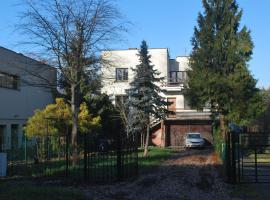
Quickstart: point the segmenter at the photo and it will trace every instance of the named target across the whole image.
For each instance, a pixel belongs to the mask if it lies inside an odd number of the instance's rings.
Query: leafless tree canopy
[[[73,150],[73,164],[77,164],[78,154],[77,138],[78,128],[79,87],[82,82],[85,75],[90,78],[94,76],[103,60],[99,55],[100,51],[108,46],[108,44],[120,38],[119,34],[125,30],[125,23],[122,21],[121,16],[112,0],[49,0],[43,1],[37,0],[27,1],[28,9],[23,16],[23,21],[19,27],[30,39],[26,44],[33,45],[35,49],[39,49],[48,63],[56,67],[60,73],[60,77],[64,78],[70,87],[71,96],[69,100],[71,105],[72,119],[72,133],[71,139]]]
[[[105,62],[99,57],[99,52],[107,48],[110,43],[118,41],[122,32],[125,31],[126,24],[115,5],[114,1],[110,0],[61,0],[33,1],[27,1],[28,9],[23,15],[23,20],[19,27],[23,32],[30,40],[23,43],[33,46],[37,50],[48,63],[58,68],[68,81],[74,83],[78,83],[78,76],[70,70],[64,70],[65,67],[73,67],[78,68],[75,70],[82,70],[90,75],[92,71],[95,71],[101,62]]]

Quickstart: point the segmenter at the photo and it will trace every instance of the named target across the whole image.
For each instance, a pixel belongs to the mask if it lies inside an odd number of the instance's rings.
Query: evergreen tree
[[[158,76],[161,74],[155,69],[150,60],[151,56],[149,55],[148,48],[146,41],[142,41],[142,43],[138,54],[140,63],[134,70],[135,75],[134,79],[130,84],[131,87],[128,92],[129,96],[128,105],[130,109],[129,114],[131,121],[131,129],[133,129],[133,132],[142,132],[146,127],[146,136],[145,143],[144,156],[146,156],[148,152],[148,147],[150,131],[150,127],[151,119],[160,119],[164,118],[167,112],[166,107],[168,105],[166,101],[160,95],[161,90],[157,83],[164,79]]]
[[[233,120],[240,123],[244,118],[251,118],[246,114],[252,114],[246,112],[250,105],[256,98],[258,91],[256,87],[256,81],[249,72],[247,62],[251,59],[253,44],[250,36],[250,32],[246,27],[240,28],[240,21],[242,14],[242,10],[239,10],[236,0],[203,0],[204,13],[198,15],[198,26],[195,28],[192,40],[193,49],[190,60],[190,69],[188,72],[189,79],[186,94],[191,106],[202,110],[207,104],[214,115],[217,114],[220,120],[220,125],[223,138],[225,137],[227,124],[228,120]]]

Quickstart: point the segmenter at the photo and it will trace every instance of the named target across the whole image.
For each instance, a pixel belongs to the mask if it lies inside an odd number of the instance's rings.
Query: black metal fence
[[[129,136],[131,137],[121,137],[121,139],[111,143],[112,144],[99,144],[99,151],[90,151],[88,157],[88,167],[87,171],[88,179],[96,182],[113,181],[118,181],[138,176],[138,164],[137,137]]]
[[[106,182],[123,180],[129,178],[136,177],[138,173],[138,162],[137,137],[122,135],[120,134],[110,139],[93,137],[93,134],[78,134],[77,161],[75,164],[72,157],[73,151],[70,138],[71,138],[70,133],[67,133],[63,135],[52,136],[48,135],[43,137],[35,137],[31,139],[24,138],[22,143],[19,148],[12,148],[5,150],[8,158],[8,176],[38,177],[67,178],[78,181],[101,182]]]
[[[232,132],[228,134],[226,150],[226,161],[227,173],[230,183],[270,183],[270,133],[261,132],[235,133]]]

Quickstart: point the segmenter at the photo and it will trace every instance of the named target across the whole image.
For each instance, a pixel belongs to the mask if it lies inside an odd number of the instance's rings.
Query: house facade
[[[23,134],[23,127],[26,123],[28,118],[33,115],[36,109],[43,109],[48,104],[53,103],[54,99],[51,86],[55,85],[56,81],[56,70],[48,65],[44,64],[20,54],[2,47],[0,47],[0,152],[5,150],[19,148],[22,146]]]
[[[184,137],[187,132],[198,132],[202,133],[203,137],[210,142],[213,141],[210,115],[209,111],[199,112],[190,108],[186,99],[183,93],[184,86],[188,79],[186,71],[188,70],[189,57],[185,56],[181,56],[171,59],[167,48],[149,48],[149,53],[151,56],[151,62],[154,66],[154,68],[160,72],[160,77],[164,77],[164,82],[157,83],[163,91],[160,95],[164,97],[167,101],[172,103],[168,107],[169,110],[174,111],[175,114],[168,115],[165,120],[155,121],[152,125],[152,144],[159,146],[182,146],[184,143]],[[102,67],[102,92],[108,94],[114,104],[125,101],[127,98],[126,90],[130,88],[129,83],[134,79],[134,73],[131,69],[136,67],[139,63],[138,49],[132,48],[133,49],[121,50],[116,50],[104,51],[102,54],[103,58],[108,61]]]

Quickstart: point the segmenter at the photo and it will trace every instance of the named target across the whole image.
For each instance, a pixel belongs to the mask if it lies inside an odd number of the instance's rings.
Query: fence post
[[[257,184],[258,180],[258,174],[257,161],[257,151],[258,153],[256,145],[256,143],[254,147],[255,147],[255,156],[254,154],[255,162],[255,181]]]
[[[82,133],[84,134],[84,180],[87,181],[87,140],[86,133]]]
[[[68,130],[68,124],[66,127],[66,163],[65,176],[68,177],[68,168],[69,162],[68,164],[69,160],[69,154],[68,150],[69,146],[69,142],[68,135],[69,137]]]
[[[230,184],[232,179],[231,176],[231,144],[230,146],[231,138],[231,133],[229,132],[228,131],[226,135],[225,148],[225,160],[226,172],[227,180]]]
[[[119,131],[117,134],[117,180],[120,181],[122,180],[122,147],[120,133]]]
[[[236,140],[235,137],[236,133],[235,132],[231,132],[231,166],[232,174],[231,172],[232,178],[232,183],[235,184],[236,182],[236,151],[235,144]]]

